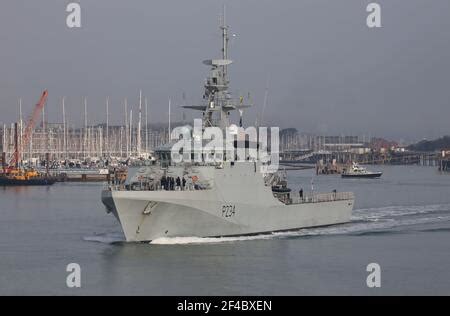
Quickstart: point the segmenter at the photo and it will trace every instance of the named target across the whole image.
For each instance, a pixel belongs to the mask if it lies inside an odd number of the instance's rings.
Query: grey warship
[[[230,161],[225,158],[222,163],[175,163],[170,159],[171,143],[155,151],[158,158],[154,165],[141,168],[135,172],[130,171],[126,183],[115,181],[102,191],[102,201],[106,208],[107,213],[112,213],[119,221],[127,242],[149,241],[164,237],[216,237],[260,234],[345,223],[350,221],[355,196],[350,192],[343,192],[295,194],[289,188],[285,174],[281,172],[261,173],[259,168],[262,163],[254,161]],[[223,129],[230,126],[230,112],[248,107],[241,100],[234,100],[228,90],[229,84],[227,69],[232,62],[227,56],[228,36],[228,28],[224,18],[220,28],[222,35],[222,58],[203,61],[212,68],[206,81],[202,104],[184,107],[203,112],[203,128],[213,126]]]

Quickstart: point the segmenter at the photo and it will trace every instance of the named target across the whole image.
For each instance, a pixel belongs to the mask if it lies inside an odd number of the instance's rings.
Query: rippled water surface
[[[134,244],[125,243],[120,228],[112,215],[107,215],[100,201],[101,184],[57,184],[51,187],[0,188],[0,294],[59,294],[63,295],[94,294],[244,295],[361,294],[375,295],[388,294],[450,294],[450,174],[440,174],[433,167],[399,166],[372,167],[384,171],[382,179],[342,179],[337,176],[314,176],[311,170],[289,172],[289,180],[293,190],[303,189],[309,191],[313,181],[315,191],[353,191],[357,197],[351,223],[341,225],[246,237],[220,238],[160,238],[150,243]],[[72,262],[79,263],[82,270],[82,288],[69,290],[66,285],[66,265]],[[380,263],[382,274],[381,288],[369,289],[366,285],[366,265],[372,262]]]

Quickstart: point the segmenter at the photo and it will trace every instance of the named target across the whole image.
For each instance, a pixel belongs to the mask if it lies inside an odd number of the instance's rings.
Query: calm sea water
[[[100,200],[102,185],[62,183],[49,187],[0,188],[0,294],[76,295],[129,294],[162,295],[353,295],[450,294],[450,174],[440,174],[432,167],[382,166],[385,175],[380,179],[342,179],[337,176],[313,176],[311,170],[290,172],[289,179],[294,189],[310,190],[312,177],[315,191],[354,191],[357,198],[352,222],[342,225],[261,236],[215,239],[179,238],[159,239],[150,244],[130,244],[123,242],[123,236],[113,216],[106,214]],[[371,289],[366,286],[366,265],[374,261],[381,265],[381,288]],[[71,289],[66,286],[66,265],[73,262],[81,265],[81,288]]]

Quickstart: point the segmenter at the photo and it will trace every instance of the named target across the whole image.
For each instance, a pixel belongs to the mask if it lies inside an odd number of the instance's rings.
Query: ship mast
[[[210,127],[220,127],[221,129],[225,129],[230,125],[229,118],[230,111],[235,110],[241,110],[250,107],[250,105],[244,105],[241,100],[239,103],[232,99],[231,95],[228,90],[229,84],[227,73],[227,67],[233,62],[228,59],[228,45],[229,41],[228,32],[228,26],[226,25],[225,12],[225,6],[224,8],[220,29],[221,29],[222,37],[221,59],[213,59],[202,61],[206,65],[211,66],[210,73],[204,86],[203,104],[199,105],[184,106],[182,107],[202,111],[203,113],[203,128]]]
[[[222,50],[222,56],[223,60],[227,60],[228,50],[228,40],[229,42],[228,33],[228,28],[226,24],[225,11],[225,4],[223,8],[222,25],[221,27],[222,31],[222,39],[223,43]],[[223,65],[223,74],[224,78],[226,78],[227,70],[227,65]]]

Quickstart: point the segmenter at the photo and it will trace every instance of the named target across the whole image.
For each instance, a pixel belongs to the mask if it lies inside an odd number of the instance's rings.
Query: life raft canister
[[[272,186],[272,192],[283,193],[287,193],[291,192],[291,189],[286,187],[284,187]]]

